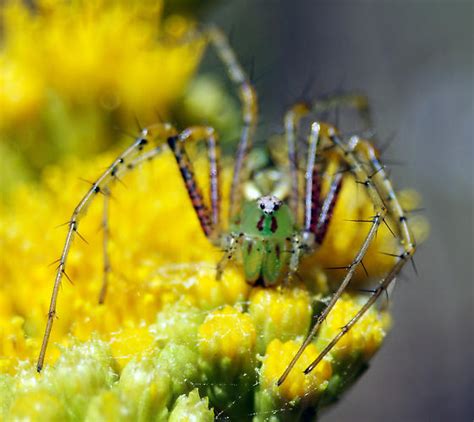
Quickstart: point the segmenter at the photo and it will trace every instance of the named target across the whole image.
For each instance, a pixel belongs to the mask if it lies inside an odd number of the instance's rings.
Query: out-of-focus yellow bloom
[[[24,326],[24,319],[11,311],[11,316],[0,317],[0,373],[8,372],[16,362],[16,359],[26,359],[37,349],[38,343],[33,339],[29,337],[25,337]],[[17,357],[12,361],[13,356]]]
[[[221,136],[222,143],[227,142],[234,145],[240,134],[240,121],[235,118],[240,112],[239,105],[235,99],[229,95],[228,91],[223,83],[210,74],[205,74],[195,77],[190,84],[185,96],[176,111],[179,117],[190,124],[195,124],[199,125],[203,122],[215,128]]]
[[[169,114],[170,108],[182,94],[200,59],[205,44],[199,37],[187,35],[194,25],[191,20],[178,15],[162,16],[163,0],[128,1],[92,0],[39,0],[31,2],[8,0],[0,6],[2,22],[2,37],[0,49],[0,138],[2,155],[7,157],[4,163],[7,179],[1,178],[0,192],[9,191],[20,181],[32,176],[46,164],[54,162],[61,156],[73,153],[85,156],[117,143],[119,136],[115,127],[129,126],[135,115],[147,124]],[[14,164],[10,172],[10,161]]]
[[[51,91],[72,105],[94,104],[96,108],[117,109],[121,112],[138,114],[156,118],[152,113],[154,108],[160,110],[174,100],[193,71],[200,56],[200,43],[178,42],[191,27],[190,22],[173,16],[161,24],[162,1],[151,0],[139,1],[75,0],[70,2],[52,0],[48,1],[36,1],[32,9],[22,2],[7,1],[2,10],[4,21],[4,44],[2,50],[2,79],[6,87],[2,92],[0,105],[5,115],[2,125],[23,124],[25,117],[42,113]]]

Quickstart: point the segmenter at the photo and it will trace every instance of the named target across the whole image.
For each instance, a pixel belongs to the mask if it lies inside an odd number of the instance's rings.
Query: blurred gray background
[[[371,369],[334,409],[330,410],[322,420],[329,421],[474,421],[474,368],[473,193],[474,180],[473,167],[473,74],[473,43],[474,9],[472,1],[318,1],[241,0],[217,2],[216,11],[205,17],[231,33],[236,51],[248,67],[254,61],[256,82],[260,95],[265,132],[277,126],[286,107],[296,100],[311,78],[314,86],[304,95],[309,96],[333,91],[340,88],[362,90],[372,99],[376,127],[381,138],[395,134],[395,138],[385,156],[404,163],[392,169],[397,188],[413,187],[423,194],[425,213],[431,224],[431,237],[419,250],[416,256],[419,278],[410,267],[405,270],[408,281],[399,282],[392,302],[395,325],[383,348],[372,362]]]

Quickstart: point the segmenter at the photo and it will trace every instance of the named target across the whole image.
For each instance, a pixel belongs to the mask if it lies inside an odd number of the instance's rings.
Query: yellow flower
[[[110,242],[108,246],[111,268],[105,304],[97,304],[103,278],[103,245],[101,227],[104,197],[98,194],[81,221],[68,258],[43,373],[37,374],[34,366],[42,339],[53,283],[56,263],[64,243],[65,232],[71,213],[93,180],[118,155],[118,146],[126,142],[112,127],[130,127],[135,115],[145,124],[170,117],[172,109],[179,108],[174,116],[199,124],[204,120],[228,135],[239,131],[239,111],[235,101],[214,81],[205,76],[195,79],[186,98],[181,98],[199,62],[205,46],[190,17],[171,12],[174,8],[160,0],[39,0],[31,2],[8,0],[0,6],[3,25],[0,52],[0,153],[6,163],[0,183],[0,192],[9,192],[8,201],[0,201],[0,373],[0,419],[59,420],[186,421],[218,418],[296,420],[313,414],[334,401],[358,378],[382,343],[391,322],[381,300],[370,309],[307,376],[302,372],[360,309],[369,295],[348,290],[340,299],[281,387],[275,385],[346,271],[329,271],[324,268],[351,264],[370,227],[368,223],[349,221],[370,219],[375,207],[351,175],[346,175],[323,247],[303,260],[291,285],[268,288],[248,286],[239,263],[228,264],[220,281],[216,281],[216,264],[223,254],[204,237],[172,154],[166,148],[152,163],[146,163],[113,185],[109,205]],[[382,225],[363,262],[369,276],[359,267],[350,288],[373,287],[397,260],[379,253],[400,251],[399,241],[392,236],[389,227],[397,232],[395,221]],[[191,152],[198,180],[208,194],[207,162],[196,150]],[[419,244],[427,235],[427,221],[412,216],[409,221]],[[224,162],[222,212],[226,216],[231,166]],[[403,209],[418,208],[419,198],[412,190],[399,193]],[[336,172],[338,163],[330,160],[327,175]],[[323,193],[327,191],[331,180],[324,178]],[[36,177],[39,183],[19,183]]]
[[[339,360],[352,359],[362,355],[367,362],[379,348],[391,323],[390,317],[386,311],[379,311],[372,307],[351,330],[346,333],[331,351],[332,355]],[[321,327],[318,337],[318,342],[319,347],[323,348],[359,310],[367,298],[362,295],[358,296],[344,294],[336,304],[332,311],[328,316],[325,323]]]
[[[148,327],[137,327],[133,328],[126,328],[115,333],[110,340],[111,352],[121,369],[134,357],[138,357],[152,353],[154,345],[154,338]]]
[[[37,391],[27,392],[20,394],[18,394],[10,407],[9,414],[20,420],[30,420],[34,421],[45,420],[56,422],[60,422],[66,419],[66,412],[62,403],[54,393],[42,390]]]
[[[298,287],[284,287],[277,289],[257,287],[253,289],[250,297],[249,312],[258,331],[257,346],[258,353],[264,354],[268,344],[275,338],[284,341],[305,335],[310,327],[312,311],[310,294],[306,289]]]
[[[300,344],[294,341],[290,341],[283,343],[279,340],[275,339],[268,346],[263,361],[261,375],[261,388],[272,390],[279,396],[286,401],[307,399],[310,400],[315,396],[324,391],[332,374],[332,366],[328,359],[324,359],[314,370],[307,375],[303,373],[304,369],[317,357],[321,349],[317,349],[315,345],[311,344],[307,347],[303,354],[285,381],[281,386],[277,387],[276,382],[287,367],[291,360],[299,349]]]
[[[13,371],[16,361],[11,359],[14,356],[21,359],[26,359],[37,350],[38,342],[29,337],[25,337],[24,328],[24,318],[16,315],[11,311],[11,316],[0,317],[0,373],[10,372]]]
[[[237,372],[241,370],[240,366],[248,367],[255,352],[256,334],[252,320],[248,314],[245,314],[230,306],[226,306],[222,310],[218,310],[210,313],[198,330],[199,336],[199,351],[204,360],[209,361],[217,361],[219,366],[224,366],[227,371]],[[217,364],[213,363],[210,365],[214,366]]]
[[[117,143],[120,137],[115,127],[129,126],[135,116],[147,123],[168,115],[171,107],[182,94],[200,59],[205,43],[197,36],[186,36],[195,25],[189,18],[173,15],[163,18],[163,0],[127,1],[94,0],[88,1],[36,0],[31,6],[27,2],[8,0],[0,6],[2,21],[2,40],[0,50],[0,134],[1,150],[9,159],[5,161],[7,180],[1,177],[0,192],[11,191],[13,186],[22,180],[33,177],[44,165],[72,152],[85,156]],[[9,162],[15,163],[10,171]]]
[[[0,203],[0,254],[8,259],[0,260],[0,373],[0,417],[22,417],[27,414],[38,421],[35,409],[48,408],[48,417],[106,420],[119,412],[123,420],[150,419],[153,414],[165,420],[198,402],[197,406],[207,418],[215,407],[215,413],[239,420],[253,413],[259,418],[284,408],[292,418],[297,418],[303,407],[316,410],[336,399],[359,374],[381,344],[389,325],[389,314],[374,307],[343,338],[328,356],[306,377],[301,372],[360,308],[367,295],[349,292],[341,298],[285,382],[277,388],[276,381],[287,366],[323,305],[330,286],[339,276],[322,268],[335,264],[334,257],[350,263],[358,247],[355,241],[337,249],[336,240],[344,237],[331,226],[330,242],[305,261],[300,283],[274,289],[249,286],[245,281],[239,264],[228,265],[220,281],[215,281],[216,265],[222,252],[212,246],[202,233],[172,154],[166,150],[153,161],[130,173],[113,186],[110,208],[110,257],[112,270],[105,305],[97,305],[102,279],[102,233],[98,230],[102,216],[102,196],[98,195],[79,225],[78,231],[88,244],[75,237],[65,271],[73,284],[64,280],[58,299],[58,317],[55,321],[43,373],[36,376],[34,365],[43,332],[54,276],[54,268],[46,266],[57,259],[64,241],[65,227],[53,228],[70,219],[70,213],[88,187],[82,179],[92,180],[118,154],[114,151],[88,160],[69,159],[45,170],[41,185],[26,185],[13,191],[9,205]],[[345,219],[344,209],[352,216],[364,214],[372,205],[357,196],[357,187],[347,176],[335,226]],[[390,232],[380,231],[377,242],[381,250],[389,250],[393,240]],[[368,228],[362,224],[351,223],[346,235],[358,239]],[[205,182],[207,170],[199,158],[196,166],[198,179]],[[377,263],[378,251],[372,247],[366,260]],[[223,174],[228,183],[229,168],[225,166]],[[224,210],[229,191],[224,190]],[[417,202],[409,194],[407,202]]]

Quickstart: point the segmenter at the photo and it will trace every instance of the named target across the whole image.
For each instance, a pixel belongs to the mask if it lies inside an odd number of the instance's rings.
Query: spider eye
[[[265,205],[262,203],[261,202],[260,207],[262,210],[265,208]]]

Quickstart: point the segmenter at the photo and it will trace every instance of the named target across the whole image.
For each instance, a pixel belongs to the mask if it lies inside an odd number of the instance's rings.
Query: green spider
[[[321,176],[325,170],[330,154],[340,162],[340,168],[351,173],[358,183],[364,186],[374,207],[374,214],[367,234],[339,286],[316,321],[299,350],[278,381],[278,385],[282,384],[297,361],[349,283],[375,237],[379,226],[388,215],[395,222],[403,251],[392,268],[371,292],[366,302],[305,371],[309,373],[388,288],[406,262],[415,253],[415,244],[404,213],[375,148],[367,141],[358,136],[342,137],[336,127],[316,120],[312,122],[307,141],[307,157],[303,166],[296,142],[301,128],[301,120],[339,106],[355,108],[366,120],[368,116],[367,98],[359,95],[340,95],[309,104],[297,103],[286,112],[284,120],[288,159],[286,168],[278,169],[271,192],[262,192],[261,186],[250,178],[252,171],[248,163],[256,128],[258,112],[256,92],[242,68],[223,33],[212,26],[203,32],[224,64],[229,77],[237,87],[242,104],[243,126],[236,154],[229,201],[229,231],[225,231],[221,222],[220,167],[220,150],[217,133],[212,127],[194,126],[179,132],[169,123],[160,123],[143,129],[137,138],[103,173],[93,184],[73,211],[62,253],[58,265],[43,341],[37,364],[38,373],[42,368],[56,310],[57,294],[65,271],[68,254],[80,221],[91,202],[102,192],[104,199],[104,279],[98,303],[103,303],[106,294],[109,268],[107,249],[107,205],[110,194],[110,185],[120,176],[158,155],[166,147],[170,148],[175,157],[191,201],[204,233],[212,244],[225,250],[223,257],[217,265],[217,280],[221,277],[227,263],[232,260],[241,259],[247,283],[272,286],[291,281],[299,266],[302,256],[313,253],[324,241],[343,180],[343,171],[337,172],[332,178],[329,190],[325,197],[321,198]],[[206,206],[185,148],[189,142],[207,141],[210,189],[210,207]],[[250,182],[259,196],[251,201],[245,198],[244,189]],[[298,173],[305,168],[303,187]]]

